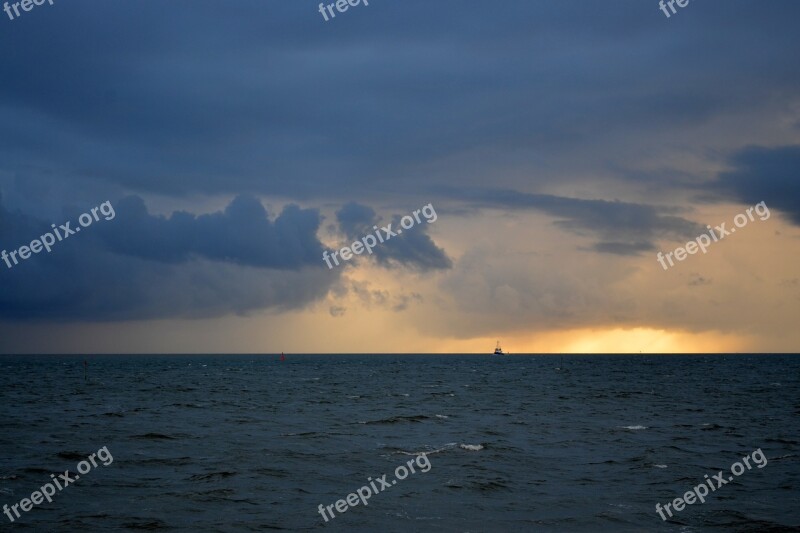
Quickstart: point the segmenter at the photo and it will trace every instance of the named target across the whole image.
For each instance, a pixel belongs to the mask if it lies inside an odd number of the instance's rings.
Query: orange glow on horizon
[[[509,353],[684,353],[727,353],[747,351],[750,342],[743,336],[718,332],[709,332],[697,333],[640,327],[627,329],[622,328],[608,329],[582,329],[554,332],[545,332],[532,335],[508,335],[500,339],[504,350]],[[443,351],[473,353],[476,346],[486,346],[486,353],[491,353],[497,339],[482,338],[465,341],[460,340],[449,343]]]

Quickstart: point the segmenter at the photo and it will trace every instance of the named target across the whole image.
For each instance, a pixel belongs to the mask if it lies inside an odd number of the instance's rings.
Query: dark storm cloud
[[[100,231],[107,249],[115,253],[166,262],[184,262],[195,257],[263,268],[290,269],[311,265],[318,266],[323,250],[316,236],[321,220],[319,213],[311,209],[301,209],[295,205],[286,206],[273,223],[258,199],[244,195],[235,198],[223,212],[197,216],[186,212],[175,212],[168,218],[149,214],[141,198],[134,196],[124,198],[118,202],[116,208],[120,215],[119,220],[114,226],[104,225]]]
[[[501,162],[508,156],[535,158],[542,152],[568,154],[607,135],[680,130],[743,107],[754,110],[797,93],[800,75],[786,51],[800,48],[795,25],[800,5],[793,1],[697,2],[668,21],[653,2],[630,0],[612,2],[508,0],[493,6],[449,0],[374,3],[324,23],[315,2],[242,0],[223,5],[209,0],[143,1],[104,2],[73,0],[31,11],[15,21],[2,20],[0,76],[0,158],[4,171],[26,176],[56,168],[61,179],[91,178],[132,189],[173,194],[258,192],[292,197],[341,197],[358,185],[364,198],[407,188],[424,180],[447,184],[464,177],[453,175],[419,176],[413,169],[480,148],[492,151]],[[516,178],[506,175],[502,187],[523,188]]]
[[[372,233],[372,226],[378,224],[379,220],[374,210],[368,206],[362,205],[356,202],[349,202],[336,212],[336,218],[340,228],[348,238],[355,238],[364,235],[364,232]]]
[[[785,213],[794,224],[800,225],[800,146],[785,146],[776,148],[748,147],[735,154],[730,161],[733,170],[721,174],[719,180],[707,187],[717,195],[751,205],[764,201],[768,207]]]
[[[139,197],[127,197],[116,203],[112,220],[101,219],[77,234],[56,243],[50,253],[43,251],[9,268],[0,262],[0,317],[6,319],[109,320],[175,317],[210,317],[268,308],[293,310],[325,296],[336,275],[321,266],[321,245],[315,236],[320,222],[318,212],[289,206],[272,222],[258,200],[244,196],[236,198],[222,213],[198,216],[178,211],[168,218],[149,215]],[[10,251],[28,243],[50,230],[50,224],[16,211],[12,212],[0,205],[0,247]],[[66,211],[63,220],[71,220],[74,229],[78,212]]]
[[[453,199],[464,201],[476,208],[482,207],[515,210],[534,210],[543,212],[556,218],[556,225],[577,235],[592,236],[601,240],[593,245],[592,249],[598,252],[620,255],[635,255],[655,249],[654,239],[679,240],[697,235],[704,230],[701,225],[672,214],[673,209],[657,206],[616,201],[579,199],[540,194],[529,194],[511,190],[464,188],[454,189],[440,189],[441,193]]]
[[[428,220],[423,213],[420,224],[416,224],[410,229],[389,239],[373,248],[373,255],[379,264],[387,268],[393,268],[399,266],[408,267],[423,271],[438,269],[448,269],[452,267],[452,262],[447,256],[444,250],[438,247],[427,233]],[[351,243],[367,235],[375,232],[374,226],[383,227],[387,224],[377,217],[373,209],[355,202],[350,202],[337,211],[336,216],[342,231]],[[392,221],[392,231],[396,231],[400,226],[400,216],[393,216]],[[380,236],[385,235],[381,230]]]

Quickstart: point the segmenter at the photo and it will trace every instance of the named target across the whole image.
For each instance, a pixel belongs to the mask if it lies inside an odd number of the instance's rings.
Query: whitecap
[[[435,417],[442,419],[447,419],[450,417],[446,415],[436,414]]]
[[[657,468],[667,468],[667,465],[657,464],[652,465]]]
[[[400,450],[399,449],[396,453],[398,454],[410,456],[414,456],[427,455],[431,454],[436,453],[443,450],[426,451],[414,452],[408,452]]]
[[[458,443],[446,443],[440,448],[434,448],[430,446],[426,446],[427,450],[415,452],[409,452],[402,450],[398,450],[393,453],[397,454],[418,456],[423,454],[430,455],[439,453],[450,450],[456,447]]]
[[[780,460],[793,457],[797,456],[794,454],[788,454],[779,457],[771,458],[768,460],[775,461]]]
[[[639,430],[648,429],[648,427],[647,426],[639,425],[634,425],[632,426],[622,426],[621,428],[629,430]]]
[[[431,451],[423,452],[429,455],[430,454],[434,454],[443,452],[452,449],[456,447],[457,443],[447,443],[442,447]]]
[[[475,445],[471,444],[460,444],[460,448],[471,451],[479,451],[485,448],[484,447],[484,446],[479,444]]]

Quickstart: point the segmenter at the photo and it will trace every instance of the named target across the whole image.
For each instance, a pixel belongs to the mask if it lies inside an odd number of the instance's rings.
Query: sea
[[[285,355],[162,355],[0,356],[0,502],[15,520],[0,514],[0,529],[10,531],[321,531],[410,532],[639,531],[800,531],[800,357],[791,355]],[[72,480],[52,497],[16,517],[11,507],[64,473]],[[672,508],[664,521],[656,510],[721,473],[724,482],[701,501]],[[756,464],[752,454],[760,451],[767,463]],[[738,476],[730,474],[735,462],[743,466]]]

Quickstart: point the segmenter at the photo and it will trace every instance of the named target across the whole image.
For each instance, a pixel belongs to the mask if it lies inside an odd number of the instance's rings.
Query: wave
[[[410,423],[420,422],[424,420],[430,419],[430,417],[425,415],[412,415],[408,416],[396,416],[384,419],[377,420],[371,421],[361,422],[359,423],[369,425],[378,424],[392,424],[406,422],[412,422]]]
[[[271,477],[281,478],[285,478],[289,477],[289,472],[284,470],[266,467],[262,467],[264,468],[259,468],[253,471],[259,474]]]
[[[236,472],[221,471],[219,472],[214,472],[203,474],[197,474],[190,477],[189,480],[194,481],[216,480],[230,477],[236,475]]]
[[[51,471],[47,469],[38,467],[26,467],[22,469],[23,472],[35,474],[47,474],[51,473]]]
[[[781,438],[768,438],[763,442],[776,443],[782,444],[795,445],[800,444],[799,442],[794,440]]]
[[[173,437],[168,435],[157,433],[150,432],[145,434],[139,435],[135,435],[129,438],[135,439],[152,440],[174,440],[178,437]]]
[[[720,429],[725,429],[725,427],[717,424],[716,423],[712,424],[704,423],[703,425],[702,423],[701,431],[712,431]]]
[[[769,458],[769,461],[776,461],[789,458],[796,457],[796,454],[789,454],[773,458]]]
[[[177,457],[175,458],[161,458],[131,459],[128,460],[133,464],[152,465],[177,466],[184,466],[197,463],[196,461],[189,457]]]
[[[279,435],[282,437],[294,437],[315,438],[321,438],[327,436],[327,433],[321,433],[313,431],[308,432],[294,433],[286,433]]]
[[[76,452],[70,451],[65,452],[59,452],[56,456],[62,459],[73,460],[82,460],[86,458],[86,455]]]
[[[168,529],[172,529],[167,524],[160,520],[154,520],[137,522],[125,523],[121,526],[128,529],[141,530],[149,530]]]
[[[509,488],[508,484],[504,480],[500,479],[493,479],[495,480],[483,481],[475,483],[473,484],[478,490],[483,491],[508,490]]]
[[[479,451],[485,449],[484,444],[468,444],[452,442],[453,443],[447,443],[437,449],[429,445],[426,450],[418,451],[408,451],[397,448],[393,448],[393,453],[403,455],[416,456],[424,454],[427,455],[431,455],[441,453],[459,448],[468,451]]]

